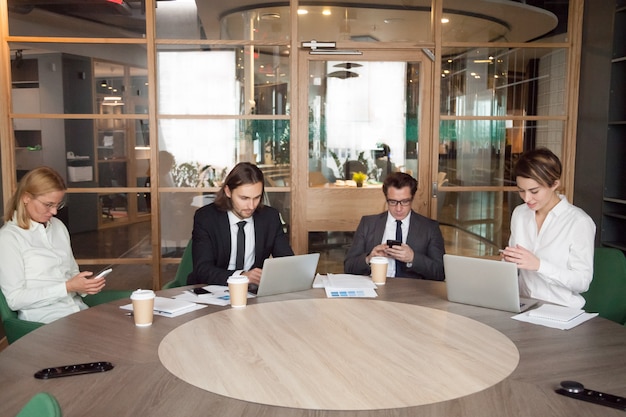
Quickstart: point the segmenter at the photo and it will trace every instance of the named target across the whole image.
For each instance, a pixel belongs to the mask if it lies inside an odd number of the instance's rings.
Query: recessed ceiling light
[[[280,19],[280,17],[281,17],[279,13],[266,13],[261,15],[261,20],[273,20]]]
[[[444,17],[444,18],[441,19],[441,23],[446,24],[444,23],[449,23],[449,19]]]
[[[308,14],[308,10],[304,9],[298,9],[297,13],[300,15],[304,15]]]
[[[330,16],[331,14],[331,10],[327,9],[324,9],[322,13],[322,14],[326,16]]]

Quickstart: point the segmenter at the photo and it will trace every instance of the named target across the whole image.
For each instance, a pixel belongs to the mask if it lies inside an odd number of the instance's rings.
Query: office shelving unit
[[[609,107],[609,117],[607,141],[606,168],[604,190],[601,240],[603,245],[614,247],[626,251],[626,93],[626,0],[617,0],[614,21]]]
[[[11,67],[12,77],[12,87],[13,109],[14,113],[30,113],[39,112],[39,88],[38,61],[34,59],[20,59],[13,60]],[[43,165],[42,129],[40,119],[15,119],[13,125],[15,136],[15,156],[18,179],[30,169]]]

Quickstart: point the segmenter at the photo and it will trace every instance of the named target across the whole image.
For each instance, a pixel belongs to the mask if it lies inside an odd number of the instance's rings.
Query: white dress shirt
[[[385,227],[385,231],[383,235],[382,243],[386,244],[387,240],[396,240],[396,231],[397,225],[396,220],[389,212],[387,218]],[[401,221],[402,235],[402,243],[406,243],[409,230],[411,212]],[[396,277],[396,263],[394,258],[388,258],[388,264],[387,277]]]
[[[247,222],[244,227],[245,239],[245,245],[244,266],[243,270],[238,270],[232,275],[238,275],[242,272],[250,270],[254,264],[255,260],[255,236],[254,221],[252,217],[245,219],[241,219],[235,215],[232,211],[228,211],[228,217],[230,225],[231,235],[231,248],[229,264],[228,270],[234,270],[236,267],[237,239],[239,227],[237,223],[243,220]]]
[[[518,244],[532,252],[540,259],[539,271],[520,269],[519,274],[520,293],[524,296],[575,308],[582,308],[586,302],[580,293],[587,291],[593,276],[594,241],[596,227],[592,219],[581,209],[570,204],[564,195],[559,195],[561,200],[548,214],[539,232],[535,218],[535,212],[523,204],[515,208],[511,221],[511,232],[509,247]]]
[[[19,319],[48,323],[88,307],[76,293],[67,293],[65,282],[80,272],[72,252],[69,234],[64,224],[53,216],[46,226],[32,221],[29,229],[21,229],[14,220],[7,222],[0,230],[0,286],[10,308],[18,313]]]

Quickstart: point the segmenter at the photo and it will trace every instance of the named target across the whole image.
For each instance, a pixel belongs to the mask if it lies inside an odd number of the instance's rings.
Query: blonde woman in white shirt
[[[593,276],[594,241],[596,228],[591,218],[581,209],[570,204],[564,195],[558,193],[562,168],[561,163],[556,155],[546,148],[541,148],[526,152],[521,156],[514,169],[519,194],[525,203],[515,208],[511,221],[511,234],[508,247],[502,252],[505,261],[516,263],[519,269],[520,292],[523,296],[575,308],[582,308],[586,300],[579,294],[587,291]]]
[[[87,308],[80,295],[95,294],[101,291],[105,285],[105,278],[88,279],[93,273],[88,271],[80,272],[72,252],[69,234],[64,224],[54,216],[64,205],[66,187],[63,179],[56,171],[47,167],[39,167],[27,173],[19,183],[16,191],[9,201],[5,213],[5,224],[0,230],[0,287],[11,309],[18,312],[18,318],[26,320],[47,323]]]

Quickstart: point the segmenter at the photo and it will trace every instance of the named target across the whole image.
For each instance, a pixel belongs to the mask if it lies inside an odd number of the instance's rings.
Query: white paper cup
[[[385,257],[374,257],[370,259],[370,263],[372,275],[372,281],[377,285],[385,285],[386,281],[388,265],[388,259]]]
[[[229,277],[227,281],[229,290],[230,299],[230,303],[231,307],[235,308],[239,308],[246,307],[247,303],[247,299],[248,287],[249,279],[245,276],[234,275]]]
[[[150,326],[153,321],[153,314],[155,294],[153,290],[144,290],[138,289],[131,294],[131,298],[133,306],[133,315],[136,326]]]

